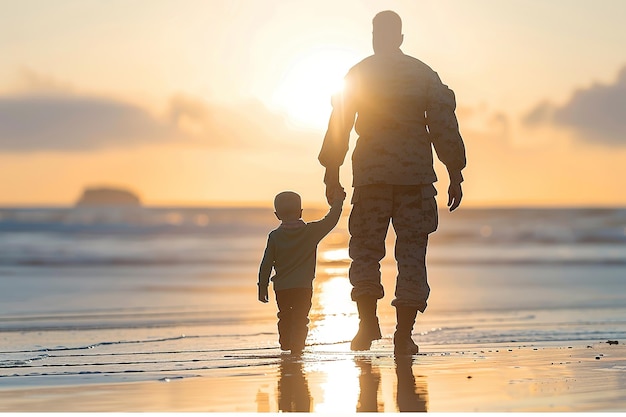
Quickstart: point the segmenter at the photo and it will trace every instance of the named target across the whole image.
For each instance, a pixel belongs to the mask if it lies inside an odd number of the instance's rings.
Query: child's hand
[[[258,300],[264,303],[268,303],[268,287],[266,286],[258,286]]]
[[[344,202],[342,201],[344,201],[346,197],[346,193],[342,186],[341,188],[336,188],[335,193],[334,192],[332,203]]]

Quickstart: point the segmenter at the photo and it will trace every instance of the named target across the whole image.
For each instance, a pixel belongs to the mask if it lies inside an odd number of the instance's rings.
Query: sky
[[[371,20],[378,11],[394,10],[403,18],[403,52],[426,62],[457,95],[457,115],[467,154],[462,207],[501,206],[626,206],[626,30],[623,25],[626,3],[621,0],[389,0],[262,0],[0,0],[0,206],[64,206],[74,204],[85,187],[110,186],[134,190],[146,205],[267,205],[280,190],[299,191],[306,205],[324,205],[323,169],[317,160],[331,108],[329,99],[350,67],[371,54]],[[444,165],[437,161],[439,204],[445,206],[448,180]],[[351,192],[350,152],[341,170],[342,184]],[[358,138],[353,132],[350,151]]]

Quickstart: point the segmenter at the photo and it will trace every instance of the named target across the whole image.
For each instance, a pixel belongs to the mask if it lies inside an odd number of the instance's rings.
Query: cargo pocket
[[[353,237],[356,232],[357,235],[360,228],[361,217],[360,214],[360,205],[359,203],[361,191],[361,187],[354,187],[353,192],[351,199],[352,208],[349,216],[348,223],[348,228],[349,232]]]
[[[356,204],[359,200],[361,189],[360,187],[354,187],[352,196],[351,201],[351,203],[352,205]]]
[[[437,191],[433,184],[422,186],[422,206],[423,214],[422,212],[423,226],[423,233],[429,234],[437,230],[438,224],[438,209],[436,199]]]

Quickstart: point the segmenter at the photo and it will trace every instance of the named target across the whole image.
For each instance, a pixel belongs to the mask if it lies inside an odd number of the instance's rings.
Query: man
[[[395,255],[398,267],[395,294],[392,304],[396,309],[397,326],[394,335],[394,354],[416,354],[419,350],[411,335],[417,313],[425,311],[430,290],[427,280],[425,260],[428,235],[436,230],[438,221],[432,147],[449,172],[448,205],[450,212],[458,207],[462,198],[462,170],[466,164],[465,149],[455,114],[455,95],[431,68],[422,62],[403,53],[400,49],[403,39],[401,18],[393,11],[382,11],[373,18],[373,54],[351,68],[346,76],[343,92],[333,98],[333,109],[319,158],[326,170],[324,179],[328,199],[340,187],[339,170],[348,151],[350,133],[353,126],[359,137],[352,155],[354,192],[349,222],[350,241],[349,252],[352,261],[349,272],[352,300],[356,302],[360,320],[359,329],[351,344],[351,350],[370,350],[372,341],[382,338],[376,311],[377,301],[385,295],[381,284],[380,261],[385,255],[385,238],[391,220],[396,233]]]

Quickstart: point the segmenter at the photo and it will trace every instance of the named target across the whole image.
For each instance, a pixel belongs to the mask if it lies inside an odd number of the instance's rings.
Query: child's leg
[[[292,298],[290,295],[290,290],[283,290],[279,291],[275,291],[276,300],[278,308],[278,314],[277,312],[278,322],[279,343],[282,350],[291,350],[291,339],[292,317],[293,310],[292,309]]]
[[[292,325],[291,353],[299,353],[304,349],[306,340],[308,333],[308,326],[309,320],[308,316],[311,308],[312,293],[312,289],[308,288],[299,288],[293,289],[292,304],[293,308]]]

